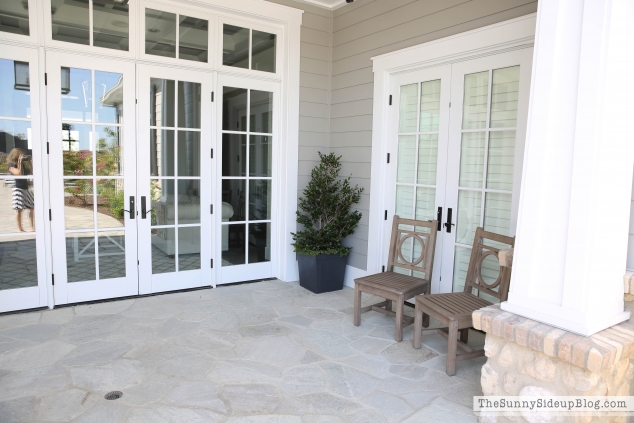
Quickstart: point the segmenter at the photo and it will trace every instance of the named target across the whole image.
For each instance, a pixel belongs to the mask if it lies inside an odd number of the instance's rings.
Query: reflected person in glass
[[[33,194],[29,191],[28,180],[24,179],[16,179],[12,194],[12,207],[16,212],[16,221],[19,232],[25,232],[22,225],[22,213],[24,209],[29,209],[29,218],[32,231],[34,231],[34,203]],[[7,158],[8,171],[12,174],[17,176],[32,175],[33,173],[31,156],[27,155],[25,150],[20,148],[12,149]]]

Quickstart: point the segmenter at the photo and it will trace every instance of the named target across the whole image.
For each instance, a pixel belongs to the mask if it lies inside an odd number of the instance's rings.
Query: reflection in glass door
[[[37,82],[37,51],[4,46],[0,58],[0,278],[0,312],[47,306],[44,242],[43,236],[45,231],[42,215],[43,205],[43,194],[41,180],[42,164],[39,124],[39,98]]]
[[[174,72],[167,69],[141,67],[139,74],[141,125],[141,142],[138,147],[141,160],[139,166],[140,258],[140,271],[142,276],[141,293],[183,289],[211,284],[211,265],[210,200],[211,186],[210,145],[211,87],[209,75],[197,72]]]
[[[138,294],[136,263],[136,229],[135,186],[136,164],[134,146],[134,130],[133,65],[113,66],[107,61],[49,54],[47,58],[49,81],[49,120],[53,233],[56,303],[73,302]]]
[[[222,283],[264,278],[272,276],[271,262],[274,254],[271,245],[274,224],[272,207],[274,174],[273,153],[275,142],[274,122],[275,84],[224,77],[221,81],[222,98],[221,147],[221,200],[220,243],[222,274]]]

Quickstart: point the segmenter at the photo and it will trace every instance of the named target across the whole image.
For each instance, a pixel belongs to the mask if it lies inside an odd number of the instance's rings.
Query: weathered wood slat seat
[[[415,319],[404,315],[404,301],[417,295],[430,292],[430,279],[432,274],[437,230],[437,221],[424,222],[416,220],[404,219],[394,216],[388,261],[388,271],[355,279],[354,316],[354,326],[360,326],[362,313],[372,310],[396,318],[395,341],[401,341],[404,327],[413,323]],[[361,307],[361,297],[363,291],[386,299],[385,301],[365,307]],[[394,272],[395,266],[410,273],[414,271],[423,273],[425,278],[421,278]],[[417,258],[405,257],[402,249],[407,245],[411,251],[421,252]],[[392,311],[392,301],[396,302],[396,311]],[[413,248],[413,244],[417,244],[418,248]],[[408,241],[413,238],[413,243]]]
[[[507,300],[511,271],[509,267],[501,267],[497,279],[488,285],[482,276],[482,266],[486,257],[493,256],[498,263],[500,249],[491,246],[491,242],[484,244],[485,240],[492,241],[514,247],[514,238],[500,235],[485,231],[479,227],[476,232],[465,283],[464,292],[424,295],[417,296],[415,300],[415,322],[413,344],[415,348],[421,348],[421,338],[423,334],[437,333],[448,339],[448,349],[446,367],[446,373],[450,376],[455,374],[456,361],[472,358],[484,355],[484,349],[476,350],[467,345],[468,337],[468,331],[472,326],[472,313],[481,308],[491,305],[493,303],[473,294],[473,290],[484,293],[503,301]],[[429,315],[447,326],[443,328],[422,330],[422,326],[427,326],[423,320]],[[458,347],[466,352],[458,355],[457,351]]]

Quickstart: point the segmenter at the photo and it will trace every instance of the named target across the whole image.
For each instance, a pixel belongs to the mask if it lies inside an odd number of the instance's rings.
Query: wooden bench
[[[407,219],[402,219],[398,216],[394,216],[388,260],[388,271],[356,279],[355,280],[354,313],[354,325],[359,326],[361,322],[361,313],[373,310],[396,318],[395,341],[402,341],[403,328],[413,323],[414,319],[404,315],[404,301],[420,294],[430,294],[430,283],[433,267],[438,221],[422,221]],[[361,301],[362,291],[384,298],[384,302],[361,308]],[[403,252],[403,246],[410,246],[410,254],[408,258]],[[424,278],[411,276],[414,271],[424,273]],[[392,301],[396,302],[396,312],[392,311]],[[414,252],[419,252],[419,256],[413,259]],[[400,268],[402,273],[395,272],[395,268]],[[428,319],[424,324],[428,326]]]
[[[448,349],[446,365],[446,373],[450,376],[455,375],[456,361],[472,358],[484,355],[484,349],[476,350],[467,345],[469,328],[472,328],[472,313],[481,308],[493,304],[473,293],[474,290],[485,293],[502,301],[506,301],[508,294],[511,271],[509,267],[501,267],[497,279],[492,283],[488,284],[482,276],[482,266],[486,257],[494,256],[496,264],[500,261],[499,252],[507,247],[501,249],[491,246],[491,244],[503,244],[514,247],[514,238],[488,232],[478,227],[476,232],[465,283],[464,292],[426,295],[418,295],[415,300],[415,321],[413,345],[416,349],[421,348],[421,338],[423,334],[437,333],[448,339]],[[446,328],[422,330],[422,326],[428,326],[424,321],[429,315],[441,322]],[[458,356],[457,347],[466,352]],[[485,244],[484,241],[495,241]],[[458,332],[461,337],[458,341]]]

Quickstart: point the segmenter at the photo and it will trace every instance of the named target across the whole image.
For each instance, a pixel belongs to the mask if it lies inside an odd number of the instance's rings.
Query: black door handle
[[[146,198],[147,197],[143,196],[141,198],[141,211],[142,219],[146,219],[147,214],[148,214],[153,210],[155,209],[151,208],[148,210],[146,210]]]
[[[451,233],[451,227],[455,225],[452,222],[452,208],[448,208],[447,213],[447,220],[445,224],[444,224],[447,233]]]
[[[135,219],[135,198],[134,196],[130,196],[129,199],[129,209],[131,210],[126,210],[124,209],[123,211],[131,213],[130,214],[130,219]]]
[[[442,229],[441,224],[442,226],[442,207],[438,207],[437,212],[437,223],[438,221],[437,227],[437,231],[441,231]]]

